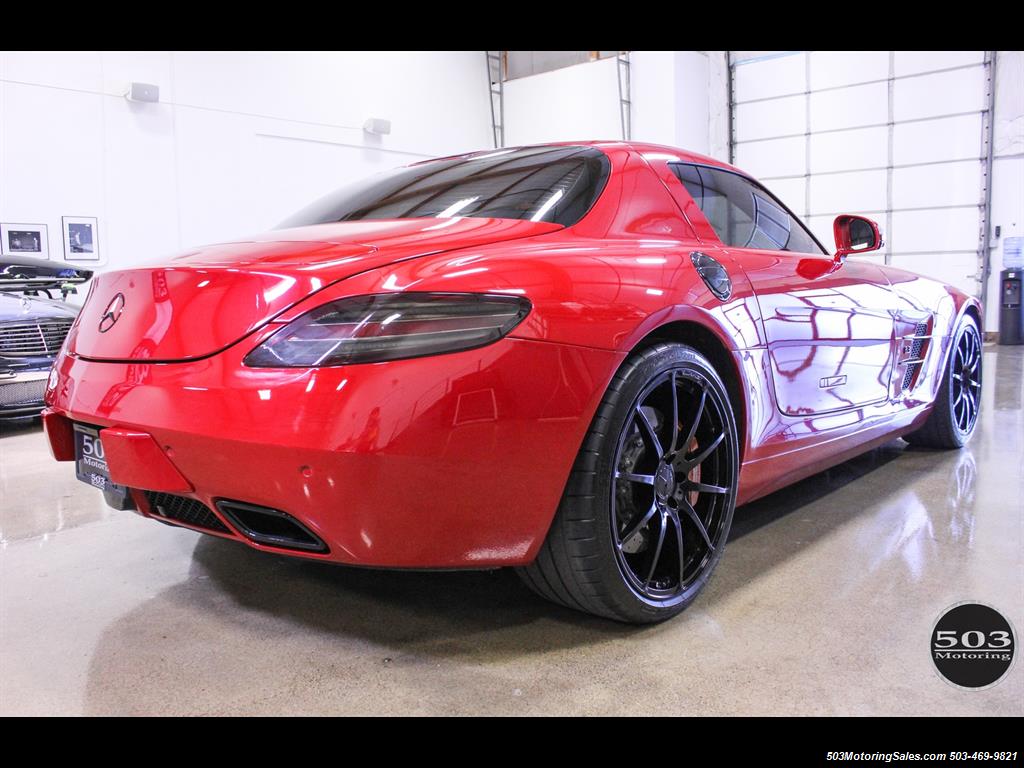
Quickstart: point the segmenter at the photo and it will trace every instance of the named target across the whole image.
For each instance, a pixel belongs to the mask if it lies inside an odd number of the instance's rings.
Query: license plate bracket
[[[108,505],[120,510],[135,508],[127,487],[112,482],[100,435],[100,428],[80,423],[74,423],[75,466],[77,479],[102,491]]]

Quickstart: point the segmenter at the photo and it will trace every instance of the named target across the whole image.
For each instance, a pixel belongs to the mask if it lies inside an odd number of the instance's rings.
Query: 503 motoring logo
[[[930,647],[932,660],[941,677],[954,686],[969,690],[982,690],[995,685],[1003,679],[1009,671],[1014,660],[1016,639],[1013,627],[1003,615],[991,606],[974,602],[962,602],[952,606],[942,613],[932,630]]]

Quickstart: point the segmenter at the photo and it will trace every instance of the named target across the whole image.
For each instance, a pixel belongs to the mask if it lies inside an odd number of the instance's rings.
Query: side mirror
[[[842,261],[847,255],[863,253],[877,250],[883,246],[884,242],[876,222],[864,217],[853,215],[841,215],[835,218],[834,227],[834,234],[836,245],[835,261]]]

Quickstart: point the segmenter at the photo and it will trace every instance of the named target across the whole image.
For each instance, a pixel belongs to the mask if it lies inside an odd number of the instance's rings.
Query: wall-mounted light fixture
[[[391,120],[376,118],[370,118],[365,121],[363,128],[364,132],[373,134],[386,135],[391,133]]]
[[[155,103],[159,102],[159,86],[154,84],[134,82],[129,84],[124,96],[128,101],[138,102]]]

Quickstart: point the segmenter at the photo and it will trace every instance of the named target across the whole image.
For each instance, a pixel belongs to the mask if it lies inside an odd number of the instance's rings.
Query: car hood
[[[0,290],[0,323],[11,322],[33,321],[42,319],[65,318],[74,318],[78,312],[77,307],[55,300],[15,293],[7,293]]]
[[[93,277],[90,295],[68,340],[68,351],[83,358],[112,361],[178,362],[205,357],[235,343],[299,301],[339,280],[399,261],[453,250],[543,234],[562,228],[556,224],[504,219],[469,218],[350,221],[284,230],[191,251],[154,266],[106,273]]]

